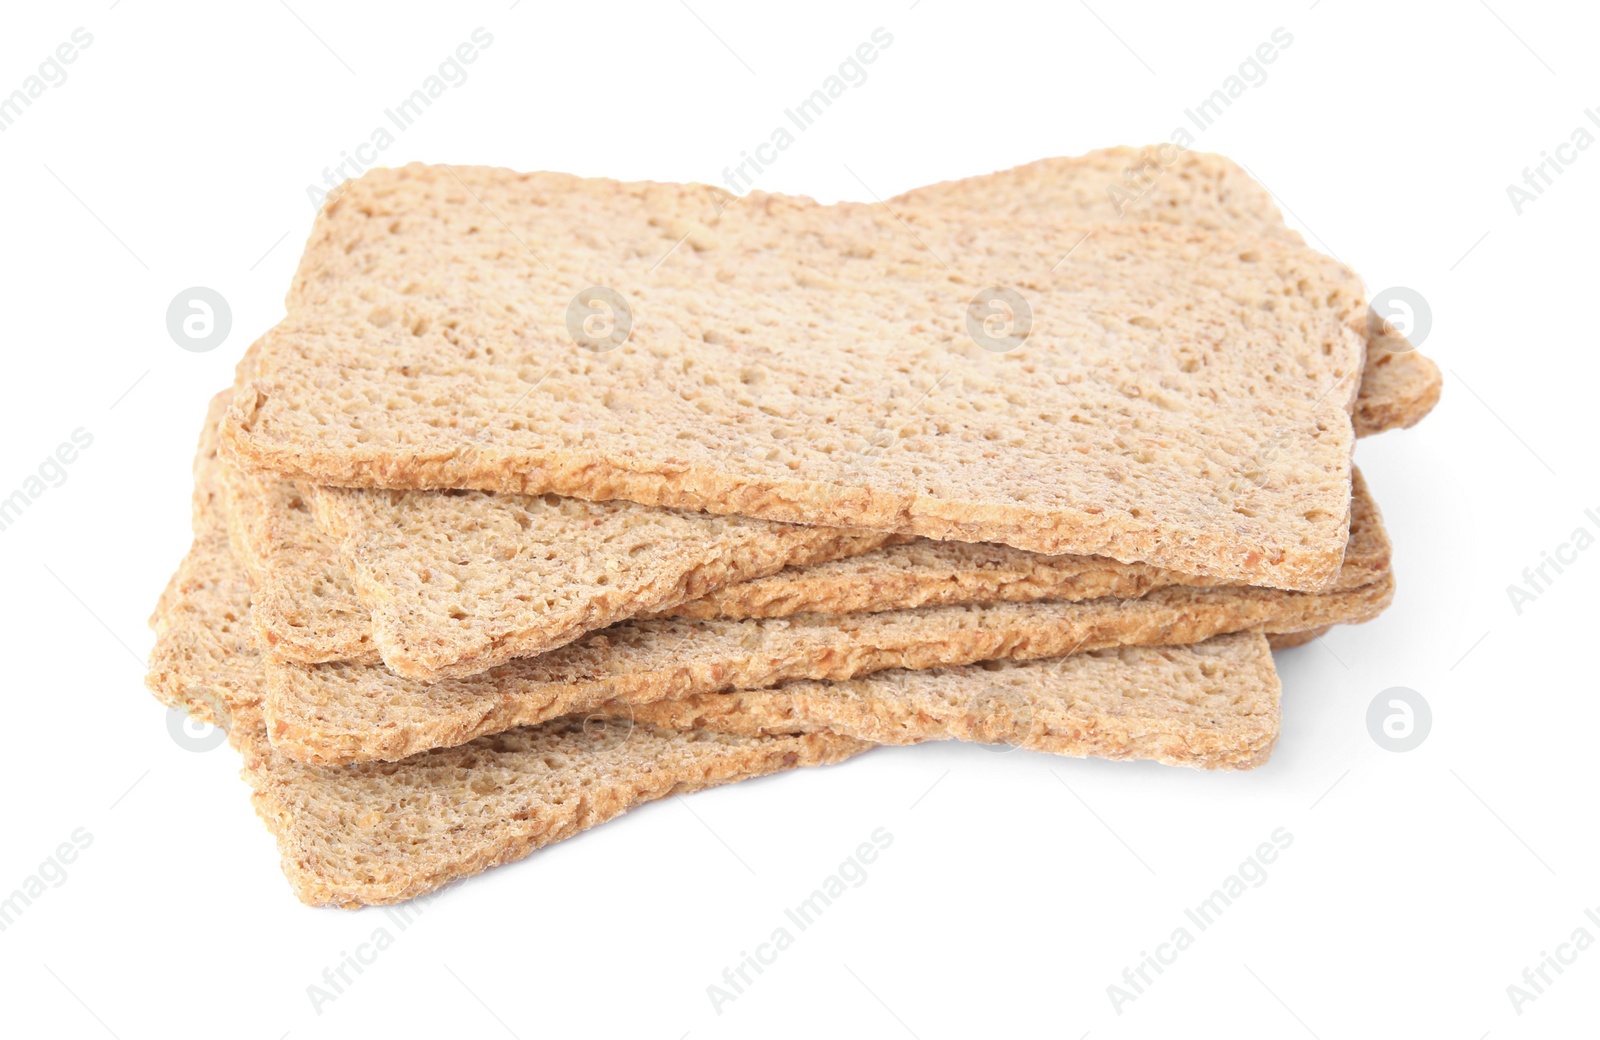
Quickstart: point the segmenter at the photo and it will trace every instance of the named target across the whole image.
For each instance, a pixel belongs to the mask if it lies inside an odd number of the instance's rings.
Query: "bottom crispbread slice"
[[[241,752],[255,807],[277,838],[284,871],[299,898],[310,904],[349,907],[402,901],[517,858],[654,799],[796,767],[834,762],[867,749],[868,743],[825,733],[756,737],[708,731],[674,730],[616,721],[562,719],[497,735],[396,763],[347,768],[321,768],[298,764],[270,748],[260,712],[261,660],[252,635],[248,580],[230,552],[214,485],[195,489],[195,544],[162,595],[152,622],[157,634],[146,683],[162,701],[229,729],[230,741]]]
[[[1279,682],[1265,638],[1258,632],[1243,632],[1184,647],[1118,647],[1038,661],[1005,660],[953,668],[883,671],[864,678],[835,682],[799,681],[766,690],[705,694],[638,705],[608,705],[600,710],[650,725],[710,728],[755,736],[797,732],[833,732],[881,744],[908,744],[945,739],[1007,744],[1025,749],[1082,757],[1154,759],[1166,764],[1244,770],[1265,762],[1279,733]]]

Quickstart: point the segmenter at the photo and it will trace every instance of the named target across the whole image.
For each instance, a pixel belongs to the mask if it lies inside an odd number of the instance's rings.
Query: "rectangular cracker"
[[[925,186],[887,200],[887,206],[899,213],[958,206],[999,219],[1023,219],[1045,207],[1069,214],[1084,222],[1159,222],[1253,234],[1303,244],[1302,236],[1287,227],[1270,193],[1239,165],[1220,155],[1184,150],[1168,143],[1137,148],[1116,146],[1069,158],[1047,158],[1003,171]],[[1402,335],[1380,321],[1368,321],[1365,369],[1352,418],[1357,437],[1414,425],[1435,406],[1442,390],[1442,372]]]
[[[1047,212],[1028,222],[991,222],[969,213],[921,213],[904,223],[882,208],[753,195],[733,206],[711,189],[415,166],[367,173],[326,209],[312,245],[337,286],[263,338],[259,368],[233,403],[224,442],[248,466],[315,483],[349,486],[470,487],[660,505],[1136,560],[1221,579],[1315,590],[1337,571],[1347,517],[1351,405],[1362,364],[1365,318],[1358,281],[1340,265],[1290,243],[1163,226],[1096,227],[1065,258],[1059,242],[1078,228]],[[565,319],[580,289],[608,285],[632,301],[631,339],[606,352],[579,346]],[[972,299],[986,286],[1021,292],[1032,308],[1027,341],[1003,353],[979,345],[995,329]]]

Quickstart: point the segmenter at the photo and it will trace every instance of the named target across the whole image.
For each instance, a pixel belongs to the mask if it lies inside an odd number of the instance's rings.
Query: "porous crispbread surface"
[[[277,838],[284,872],[298,897],[309,904],[348,907],[404,901],[563,839],[649,800],[800,766],[836,762],[868,748],[865,742],[826,733],[756,737],[700,730],[675,730],[619,720],[563,719],[478,739],[462,747],[436,750],[403,762],[329,768],[301,765],[270,748],[259,710],[262,661],[253,642],[248,579],[229,551],[217,486],[195,489],[195,544],[163,594],[152,622],[157,634],[146,683],[163,702],[229,729],[230,742],[244,755],[244,777],[253,790],[252,803]]]
[[[1082,757],[1153,759],[1168,764],[1217,769],[1248,769],[1265,762],[1278,735],[1280,686],[1264,636],[1251,632],[1222,636],[1188,647],[1119,647],[1035,662],[999,661],[954,668],[884,671],[865,678],[835,682],[796,681],[768,690],[697,695],[626,707],[635,722],[681,727],[706,726],[753,735],[829,731],[887,745],[946,739],[1008,744],[1019,748]]]
[[[387,666],[401,676],[428,681],[476,674],[515,658],[534,656],[617,621],[705,594],[727,584],[876,549],[896,537],[875,532],[780,523],[615,502],[594,503],[563,496],[528,496],[476,491],[381,491],[308,487],[314,513],[323,530],[332,535],[360,602],[370,610],[369,632]],[[311,537],[301,524],[297,537]]]
[[[871,745],[825,732],[758,738],[701,730],[668,730],[617,720],[565,719],[481,738],[461,747],[436,750],[401,763],[325,768],[303,766],[276,755],[248,770],[256,808],[278,839],[285,871],[298,897],[307,903],[348,908],[405,901],[491,867],[519,859],[646,802],[799,767],[832,764],[865,750]]]
[[[223,462],[220,468],[231,545],[236,558],[242,563],[253,587],[251,614],[257,640],[275,654],[304,663],[346,660],[371,660],[377,655],[370,612],[353,594],[345,566],[312,521],[308,502],[292,482],[261,474],[251,474]]]
[[[1180,149],[1170,143],[1136,148],[1126,146],[1099,150],[1078,157],[1044,159],[1006,170],[922,187],[888,200],[887,206],[899,213],[961,206],[1000,219],[1022,219],[1045,207],[1086,222],[1159,222],[1268,237],[1303,244],[1303,237],[1287,227],[1270,193],[1244,169],[1224,156]],[[1435,407],[1443,383],[1437,364],[1414,350],[1404,336],[1370,331],[1366,363],[1352,419],[1357,437],[1413,425]]]
[[[1064,258],[1058,243],[1075,228],[1047,213],[1025,222],[993,222],[968,213],[916,214],[904,224],[882,207],[754,195],[733,206],[710,188],[414,166],[365,174],[328,206],[310,247],[328,262],[309,276],[340,284],[264,337],[258,369],[232,405],[224,442],[245,464],[321,485],[476,488],[661,505],[1138,560],[1215,578],[1314,590],[1337,570],[1347,518],[1351,404],[1362,364],[1365,319],[1358,280],[1339,264],[1292,244],[1156,224],[1097,228]],[[567,308],[581,289],[602,283],[632,300],[632,339],[605,353],[573,344]],[[968,336],[969,300],[989,286],[1016,287],[1032,306],[1031,335],[1008,353],[985,350]]]
[[[980,544],[919,540],[850,558],[806,567],[792,567],[767,578],[730,585],[656,615],[699,619],[775,617],[811,612],[840,614],[961,603],[1020,602],[1142,596],[1153,588],[1175,585],[1206,586],[1207,580],[1142,564],[1124,564],[1098,557],[1047,556],[990,543]],[[1350,590],[1381,579],[1389,571],[1391,547],[1374,502],[1358,469],[1354,471],[1349,539],[1342,568],[1326,591]]]

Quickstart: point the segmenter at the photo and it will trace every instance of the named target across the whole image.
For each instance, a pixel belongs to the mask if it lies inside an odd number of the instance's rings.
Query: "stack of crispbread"
[[[323,208],[288,297],[288,317],[246,352],[234,387],[212,401],[195,465],[194,546],[157,606],[149,685],[165,702],[227,727],[296,893],[307,902],[348,906],[404,900],[562,838],[652,798],[855,754],[873,745],[959,738],[1054,752],[1237,770],[1265,762],[1278,735],[1279,687],[1269,651],[1378,615],[1393,596],[1389,541],[1351,456],[1355,437],[1417,422],[1438,397],[1438,370],[1389,327],[1370,321],[1359,280],[1286,229],[1266,192],[1228,160],[1185,152],[1159,164],[1134,203],[1112,207],[1127,169],[1151,170],[1150,152],[1116,149],[931,187],[874,206],[477,168],[411,166],[365,173]]]

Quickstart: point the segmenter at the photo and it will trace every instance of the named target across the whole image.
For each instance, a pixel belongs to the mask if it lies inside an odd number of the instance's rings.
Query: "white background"
[[[78,426],[94,443],[0,540],[7,727],[0,895],[19,884],[78,827],[93,837],[66,875],[0,934],[0,1028],[6,1035],[331,1037],[350,1034],[681,1037],[858,1035],[1119,1037],[1177,1035],[1525,1037],[1591,1034],[1600,990],[1600,946],[1589,949],[1519,1015],[1506,988],[1582,925],[1600,941],[1600,851],[1593,807],[1600,549],[1587,551],[1518,616],[1506,588],[1600,509],[1594,451],[1597,147],[1517,215],[1505,191],[1600,106],[1592,48],[1600,26],[1576,4],[1359,2],[1202,4],[871,2],[774,6],[714,0],[627,5],[520,2],[340,6],[270,0],[228,5],[98,1],[11,9],[0,42],[0,93],[9,93],[80,25],[94,42],[0,137],[5,364],[0,381],[0,494],[10,494]],[[1283,655],[1284,733],[1269,766],[1237,776],[940,745],[878,751],[839,767],[781,776],[655,805],[444,893],[402,934],[381,911],[310,910],[293,899],[229,750],[185,751],[141,683],[151,606],[188,545],[189,463],[205,404],[253,336],[273,325],[313,213],[305,192],[479,25],[494,44],[384,157],[713,183],[880,25],[895,42],[759,183],[770,190],[852,200],[1116,143],[1161,141],[1280,25],[1294,43],[1195,144],[1247,163],[1310,241],[1361,271],[1370,288],[1415,287],[1434,311],[1424,348],[1447,371],[1443,402],[1423,426],[1362,442],[1358,453],[1394,541],[1399,596],[1383,618]],[[720,1015],[705,990],[879,826],[894,842],[853,888]],[[1279,826],[1294,842],[1239,901],[1120,1015],[1106,991]],[[168,301],[191,285],[215,287],[232,303],[233,333],[210,354],[180,351],[165,330]],[[1368,737],[1367,704],[1393,685],[1417,689],[1433,707],[1433,731],[1418,750],[1392,754]],[[306,987],[381,926],[397,938],[342,996],[315,1013]]]

